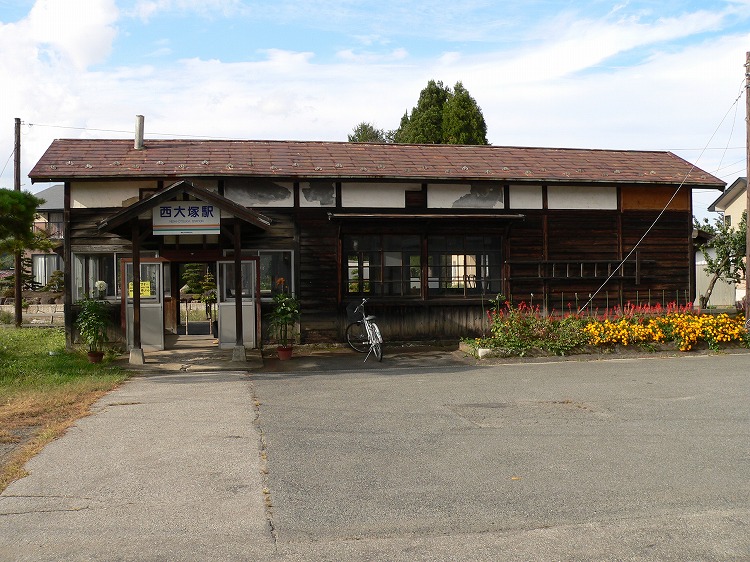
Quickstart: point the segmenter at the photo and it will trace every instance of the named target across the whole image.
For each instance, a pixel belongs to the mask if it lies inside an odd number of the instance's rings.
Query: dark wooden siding
[[[664,213],[634,254],[626,261],[620,270],[615,269],[618,263],[628,255],[658,216],[658,211],[630,211],[623,213],[612,211],[540,211],[528,213],[524,224],[513,224],[508,237],[508,296],[515,302],[534,300],[549,311],[568,311],[580,308],[593,296],[590,307],[601,309],[627,303],[664,302],[679,300],[680,304],[692,301],[690,272],[692,267],[690,248],[691,220],[689,212],[671,211]]]
[[[645,300],[650,292],[652,300],[659,302],[664,298],[667,302],[679,300],[680,304],[685,304],[686,294],[688,301],[692,302],[690,270],[692,266],[692,250],[691,243],[692,221],[690,215],[684,212],[665,212],[640,245],[638,252],[643,265],[640,286],[631,285],[624,287],[624,300],[633,302]],[[648,230],[659,213],[642,211],[622,213],[624,247],[628,252]]]
[[[341,335],[338,323],[339,314],[338,295],[339,286],[338,259],[338,225],[329,221],[326,213],[320,211],[300,212],[297,216],[297,225],[299,236],[299,296],[302,314],[301,321],[301,337],[303,342],[341,341]]]
[[[110,233],[102,233],[97,228],[98,223],[113,214],[113,209],[79,208],[70,209],[71,224],[70,233],[73,253],[100,252],[130,252],[132,245],[129,239]]]

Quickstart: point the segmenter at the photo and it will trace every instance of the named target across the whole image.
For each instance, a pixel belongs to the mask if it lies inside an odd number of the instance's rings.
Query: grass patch
[[[66,351],[64,331],[60,328],[30,328],[0,327],[0,492],[11,482],[25,475],[23,465],[49,442],[63,434],[74,421],[88,414],[90,406],[99,398],[122,382],[127,376],[123,370],[106,362],[98,365],[89,363],[84,353]]]

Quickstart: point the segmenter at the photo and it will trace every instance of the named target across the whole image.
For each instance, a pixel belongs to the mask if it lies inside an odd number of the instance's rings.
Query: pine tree
[[[348,142],[359,142],[382,143],[387,142],[386,133],[385,131],[376,128],[372,123],[362,122],[353,129],[352,134],[348,135]]]
[[[487,145],[486,130],[486,125],[481,111],[474,99],[459,80],[455,86],[452,94],[448,99],[443,109],[442,136],[444,144],[483,145]]]
[[[394,132],[394,141],[402,143],[441,144],[488,144],[486,137],[486,125],[480,108],[459,80],[452,90],[439,81],[430,80],[426,88],[422,90],[416,107],[413,108],[411,115],[405,114],[398,129]]]

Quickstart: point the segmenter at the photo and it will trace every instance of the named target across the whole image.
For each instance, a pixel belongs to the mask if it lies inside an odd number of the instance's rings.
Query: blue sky
[[[688,2],[671,0],[630,2],[525,0],[310,1],[306,0],[0,0],[0,79],[4,92],[0,112],[0,187],[12,187],[13,117],[22,118],[22,179],[25,188],[35,192],[47,186],[30,184],[26,174],[54,138],[110,138],[131,136],[136,113],[146,116],[146,137],[182,136],[263,139],[342,140],[362,120],[388,130],[396,127],[404,112],[411,109],[429,79],[452,85],[461,80],[483,110],[491,144],[503,145],[670,150],[729,182],[745,173],[745,132],[743,86],[745,52],[750,50],[750,0]],[[718,192],[696,193],[695,212],[701,216]]]

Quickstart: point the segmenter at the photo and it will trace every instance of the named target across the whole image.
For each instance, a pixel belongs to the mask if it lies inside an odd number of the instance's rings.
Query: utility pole
[[[15,323],[16,327],[20,328],[22,324],[22,281],[21,277],[22,269],[22,255],[21,250],[17,250],[15,257],[15,296],[14,301]],[[21,122],[20,118],[15,118],[15,136],[14,159],[14,190],[21,191],[21,181],[20,177],[21,161]]]
[[[746,122],[746,219],[746,223],[750,221],[750,51],[746,52],[745,75]],[[750,327],[748,320],[750,317],[750,291],[748,287],[750,280],[750,225],[746,229],[745,281],[745,304],[744,309],[746,330]]]

